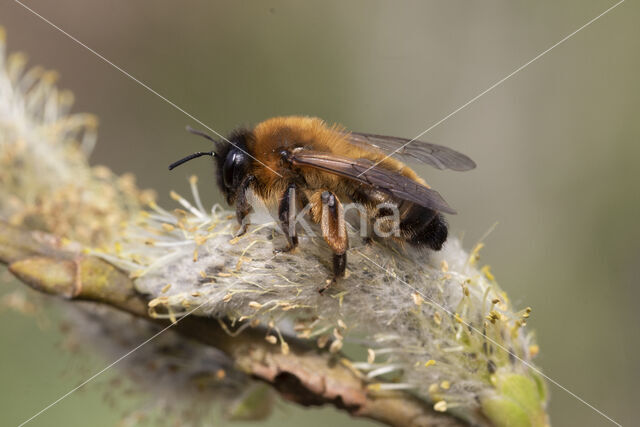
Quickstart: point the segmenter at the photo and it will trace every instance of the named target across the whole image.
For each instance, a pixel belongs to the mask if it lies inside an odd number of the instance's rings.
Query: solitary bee
[[[235,206],[240,229],[238,235],[245,233],[248,224],[245,218],[252,211],[246,195],[250,189],[269,206],[277,207],[279,221],[289,244],[279,251],[292,251],[299,245],[295,227],[296,209],[309,204],[311,220],[320,225],[324,239],[333,252],[333,277],[320,291],[324,290],[345,274],[348,240],[342,202],[348,201],[364,206],[371,222],[382,214],[376,206],[384,204],[396,206],[399,213],[399,238],[415,246],[439,250],[448,237],[447,224],[441,213],[455,214],[454,210],[409,167],[389,154],[404,160],[426,163],[439,169],[462,171],[473,169],[476,165],[469,157],[443,146],[408,139],[347,131],[338,125],[329,126],[319,118],[291,116],[271,118],[260,123],[250,130],[235,130],[226,141],[218,141],[206,134],[192,129],[188,130],[215,142],[214,151],[195,153],[171,164],[170,170],[190,160],[205,155],[212,156],[217,166],[217,182],[228,203]]]

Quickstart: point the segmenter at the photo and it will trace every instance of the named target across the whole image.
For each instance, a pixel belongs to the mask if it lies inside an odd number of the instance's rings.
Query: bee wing
[[[294,166],[309,166],[330,173],[348,178],[377,189],[400,199],[408,201],[433,210],[453,214],[457,213],[447,203],[437,191],[428,188],[413,180],[395,172],[379,166],[373,167],[374,163],[367,159],[356,159],[338,156],[331,153],[302,150],[292,154],[289,159]]]
[[[387,136],[353,132],[348,135],[350,142],[364,148],[375,148],[385,153],[394,153],[391,155],[397,155],[409,161],[417,161],[431,165],[439,169],[449,169],[457,171],[466,171],[476,168],[475,162],[467,156],[447,147],[416,140]]]

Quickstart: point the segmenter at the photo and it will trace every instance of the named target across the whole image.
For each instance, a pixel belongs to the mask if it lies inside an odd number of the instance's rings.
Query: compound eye
[[[234,164],[236,160],[237,153],[231,151],[227,157],[223,166],[223,181],[226,188],[231,188],[233,181]]]

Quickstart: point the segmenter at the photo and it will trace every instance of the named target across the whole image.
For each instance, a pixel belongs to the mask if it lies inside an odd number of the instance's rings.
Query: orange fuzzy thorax
[[[341,125],[328,125],[319,118],[299,116],[274,117],[259,123],[253,130],[253,137],[248,143],[248,149],[257,160],[269,168],[259,165],[255,167],[254,173],[263,188],[258,191],[258,195],[265,200],[269,200],[285,191],[292,173],[282,167],[280,151],[284,146],[291,144],[298,146],[303,145],[314,151],[329,152],[337,155],[356,159],[363,158],[370,160],[379,167],[395,171],[426,186],[424,181],[410,168],[401,162],[372,147],[371,150],[366,150],[349,142],[348,133]],[[301,167],[300,170],[304,175],[310,191],[322,189],[334,192],[339,198],[344,198],[348,192],[346,191],[351,182],[335,175],[308,167]],[[278,172],[284,177],[279,177],[274,171]]]

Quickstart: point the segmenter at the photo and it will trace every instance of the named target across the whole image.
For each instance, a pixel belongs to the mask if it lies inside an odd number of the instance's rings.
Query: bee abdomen
[[[412,204],[402,216],[400,223],[400,232],[407,242],[415,246],[426,246],[437,251],[441,249],[448,236],[448,227],[446,221],[442,215],[430,209],[418,205]]]

